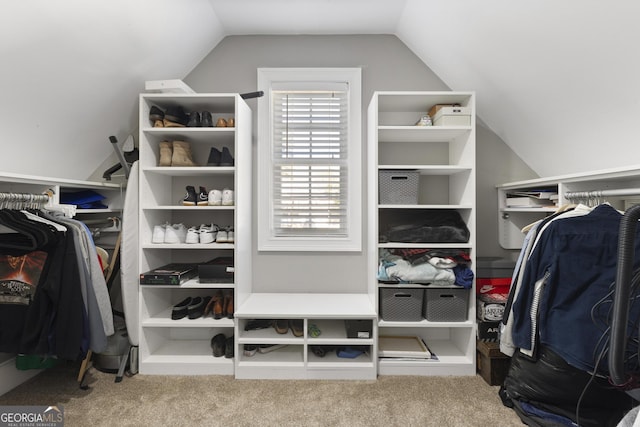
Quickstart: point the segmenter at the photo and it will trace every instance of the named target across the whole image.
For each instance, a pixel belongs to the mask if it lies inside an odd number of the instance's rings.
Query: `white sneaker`
[[[229,228],[227,231],[227,242],[229,243],[233,243],[235,239],[234,231],[233,228]]]
[[[216,243],[227,243],[228,241],[228,234],[226,230],[220,230],[217,232]]]
[[[233,206],[234,204],[234,191],[227,188],[224,188],[222,192],[222,199],[221,204],[224,206]]]
[[[164,243],[172,244],[181,243],[185,243],[186,239],[187,229],[184,225],[180,223],[181,224],[174,224],[166,228],[165,235]]]
[[[187,231],[185,241],[185,243],[190,244],[195,244],[200,242],[200,231],[195,227],[190,227]]]
[[[220,206],[222,203],[222,192],[219,190],[214,189],[208,192],[208,205],[213,206]]]
[[[152,243],[157,244],[159,244],[164,243],[165,237],[166,227],[167,229],[168,224],[164,224],[162,225],[158,225],[154,226],[153,230],[152,239]]]
[[[199,235],[199,239],[200,243],[212,243],[216,240],[218,228],[215,224],[205,225],[204,224],[200,226]]]

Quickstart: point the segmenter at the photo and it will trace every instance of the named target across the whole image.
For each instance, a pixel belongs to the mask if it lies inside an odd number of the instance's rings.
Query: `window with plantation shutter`
[[[354,69],[313,69],[261,69],[269,78],[267,91],[260,87],[266,95],[259,103],[259,193],[259,250],[361,250],[360,189],[361,158],[360,153],[360,107],[359,68],[357,72],[357,81],[353,80]]]

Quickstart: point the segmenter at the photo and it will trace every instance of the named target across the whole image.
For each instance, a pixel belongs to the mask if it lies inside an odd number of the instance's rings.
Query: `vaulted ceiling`
[[[630,165],[640,163],[636,155],[640,109],[640,59],[635,45],[640,38],[640,3],[633,0],[544,0],[524,2],[509,0],[254,0],[111,0],[106,3],[82,0],[8,0],[0,17],[0,91],[2,98],[0,106],[4,155],[0,156],[1,171],[80,179],[88,178],[112,152],[107,136],[115,135],[122,141],[137,129],[137,94],[144,90],[145,80],[183,79],[225,36],[255,34],[395,34],[453,90],[476,90],[478,117],[541,176],[553,175]]]

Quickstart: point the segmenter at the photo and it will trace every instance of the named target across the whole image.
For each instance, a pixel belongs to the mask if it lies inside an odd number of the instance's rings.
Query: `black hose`
[[[627,343],[627,324],[629,314],[631,279],[635,254],[635,237],[638,220],[640,216],[640,205],[634,205],[626,211],[621,220],[618,241],[618,254],[615,289],[613,312],[611,323],[611,336],[609,356],[609,368],[611,380],[614,385],[619,386],[626,384],[630,377],[624,373],[625,350]]]

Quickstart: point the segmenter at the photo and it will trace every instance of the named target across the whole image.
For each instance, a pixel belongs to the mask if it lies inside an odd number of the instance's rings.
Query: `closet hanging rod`
[[[593,198],[631,196],[640,196],[640,188],[628,188],[626,189],[614,189],[604,190],[584,191],[566,192],[564,196],[567,200],[582,199],[589,199]]]
[[[21,193],[0,192],[0,206],[6,207],[19,205],[20,207],[43,206],[50,201],[50,196],[47,194]]]

